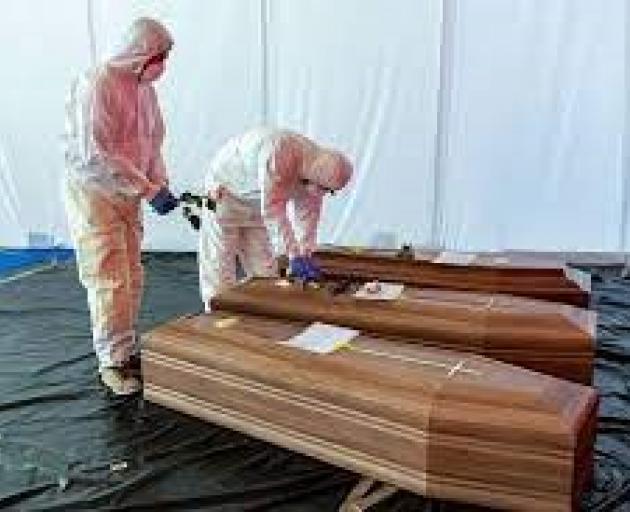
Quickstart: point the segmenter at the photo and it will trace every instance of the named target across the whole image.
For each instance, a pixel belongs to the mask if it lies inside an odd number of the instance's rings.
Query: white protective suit
[[[173,43],[169,32],[157,21],[141,17],[132,25],[121,52],[99,69],[86,74],[73,84],[66,105],[66,173],[64,183],[64,197],[71,235],[75,246],[80,279],[87,291],[95,351],[101,368],[121,367],[138,351],[136,327],[143,286],[143,272],[141,262],[141,244],[142,236],[141,199],[152,199],[168,179],[161,153],[164,127],[154,88],[149,81],[140,80],[141,74],[150,59],[167,54]]]
[[[314,250],[324,194],[343,188],[351,178],[352,167],[348,159],[339,152],[323,148],[307,138],[294,132],[265,127],[258,127],[229,140],[219,150],[211,162],[205,178],[205,188],[211,197],[217,199],[217,212],[203,212],[199,250],[201,299],[209,310],[209,300],[224,287],[233,285],[236,281],[236,257],[238,256],[246,275],[268,276],[275,274],[274,257],[285,255],[289,257],[308,256]],[[297,235],[288,216],[287,206],[293,204]]]

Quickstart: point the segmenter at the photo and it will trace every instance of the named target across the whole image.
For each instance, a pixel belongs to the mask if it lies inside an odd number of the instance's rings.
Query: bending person
[[[201,294],[206,310],[210,310],[210,299],[224,287],[232,286],[237,281],[237,257],[245,275],[270,276],[276,274],[276,261],[283,256],[288,257],[291,274],[306,281],[319,277],[319,270],[311,259],[311,254],[316,246],[317,230],[325,194],[340,190],[350,181],[353,166],[341,152],[321,147],[304,136],[290,131],[264,127],[259,127],[232,138],[220,148],[210,163],[205,182],[207,192],[216,202],[216,212],[204,211],[202,219],[200,237],[199,257]],[[290,221],[287,210],[292,203],[297,230]]]

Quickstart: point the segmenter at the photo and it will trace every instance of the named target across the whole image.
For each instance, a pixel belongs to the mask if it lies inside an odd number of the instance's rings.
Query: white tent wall
[[[42,0],[4,1],[0,7],[0,60],[2,67],[0,86],[0,246],[21,247],[40,242],[44,244],[51,234],[60,235],[65,231],[65,218],[60,199],[60,179],[62,167],[61,136],[63,130],[64,100],[70,76],[69,71],[74,68],[85,68],[90,61],[85,4],[80,0],[63,0],[56,2]]]
[[[439,242],[448,247],[462,249],[534,249],[572,251],[616,251],[628,248],[621,245],[623,181],[622,141],[626,92],[624,84],[624,23],[626,4],[625,0],[462,0],[453,3],[451,21],[453,28],[452,51],[444,65],[452,69],[445,133],[445,149],[439,176],[441,182]]]
[[[297,130],[349,153],[358,170],[350,188],[327,202],[320,238],[324,241],[383,245],[409,242],[470,250],[516,249],[617,251],[627,249],[629,181],[626,176],[627,162],[625,62],[626,4],[624,0],[281,0],[138,1],[90,0],[10,0],[3,2],[0,20],[0,54],[4,67],[0,101],[0,246],[27,247],[41,232],[56,242],[68,240],[59,189],[63,166],[59,135],[63,127],[63,100],[71,78],[89,64],[92,46],[98,61],[109,52],[131,20],[138,15],[156,16],[170,26],[177,42],[166,74],[157,86],[167,123],[166,156],[175,190],[200,189],[207,160],[225,138],[263,120]],[[195,250],[195,233],[177,216],[159,218],[146,208],[146,249]]]
[[[404,241],[430,243],[433,203],[433,183],[439,73],[441,2],[362,0],[268,0],[268,66],[269,116],[272,124],[292,128],[345,151],[355,163],[356,173],[351,186],[326,203],[320,237],[328,242],[380,245],[398,244]]]

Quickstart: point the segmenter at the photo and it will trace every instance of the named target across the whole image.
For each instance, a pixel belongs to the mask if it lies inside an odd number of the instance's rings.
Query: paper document
[[[438,263],[458,265],[468,265],[472,263],[476,258],[476,254],[472,253],[453,252],[445,251],[437,256],[433,261],[434,263]]]
[[[359,335],[359,331],[347,328],[317,322],[311,325],[303,331],[292,338],[282,343],[285,345],[320,354],[326,354],[334,351],[346,345],[353,339]]]
[[[353,296],[356,298],[371,300],[395,300],[399,298],[404,290],[404,285],[398,283],[378,282],[376,286],[372,283],[367,283],[360,288]]]
[[[510,264],[510,260],[508,257],[502,256],[496,256],[498,257],[493,257],[491,260],[492,263],[496,265],[506,265]]]

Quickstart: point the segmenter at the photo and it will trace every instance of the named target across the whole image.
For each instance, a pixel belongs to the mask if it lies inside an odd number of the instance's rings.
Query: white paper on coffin
[[[459,265],[466,266],[471,264],[475,259],[477,255],[473,253],[464,253],[444,251],[437,257],[433,261],[433,263],[449,264],[454,265]]]
[[[361,333],[356,330],[338,326],[317,322],[312,324],[300,333],[286,341],[281,343],[287,346],[320,354],[325,354],[330,353],[350,343],[350,342]]]
[[[371,290],[370,287],[374,283],[367,283],[360,288],[354,295],[355,298],[371,300],[395,300],[401,297],[404,290],[404,284],[382,282],[378,282],[378,290]]]

